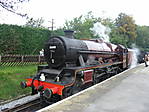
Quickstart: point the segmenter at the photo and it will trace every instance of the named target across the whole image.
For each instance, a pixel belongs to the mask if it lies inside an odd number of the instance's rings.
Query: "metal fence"
[[[21,65],[36,64],[41,64],[45,63],[45,61],[44,56],[36,55],[3,55],[5,56],[0,56],[0,66],[16,66]]]

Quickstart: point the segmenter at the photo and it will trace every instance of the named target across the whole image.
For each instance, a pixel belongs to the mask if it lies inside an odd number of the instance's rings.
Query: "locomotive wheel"
[[[114,75],[118,74],[119,72],[118,73],[119,68],[116,68],[115,70],[115,74]]]
[[[45,103],[46,103],[44,97],[43,96],[43,92],[40,92],[40,106],[43,107],[44,107]]]
[[[116,71],[117,71],[117,74],[123,71],[119,66]]]
[[[72,95],[72,87],[68,87],[64,89],[63,92],[62,99],[66,98]]]
[[[63,91],[62,99],[66,98],[81,91],[82,89],[83,91],[82,85],[82,81],[80,80],[76,80],[75,84],[73,86],[65,88]]]
[[[82,81],[79,79],[77,79],[73,87],[73,89],[72,93],[75,94],[79,92],[83,89],[82,86]]]
[[[93,83],[94,85],[98,83],[99,82],[96,77],[96,73],[93,77]]]

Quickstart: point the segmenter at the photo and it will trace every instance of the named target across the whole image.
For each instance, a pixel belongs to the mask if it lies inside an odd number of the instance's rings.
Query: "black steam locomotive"
[[[130,66],[132,59],[132,51],[130,51],[126,48],[121,45],[116,45],[109,43],[103,42],[102,40],[98,39],[84,40],[80,40],[74,39],[73,34],[72,36],[73,31],[65,31],[66,35],[64,36],[57,36],[51,37],[48,41],[45,46],[44,53],[45,58],[48,64],[49,65],[42,65],[38,66],[38,70],[37,74],[33,77],[31,78],[27,78],[27,82],[21,82],[21,85],[23,88],[30,87],[32,88],[32,94],[36,94],[36,93],[40,92],[42,99],[47,99],[45,100],[49,101],[53,98],[57,97],[61,99],[65,98],[82,90],[90,86],[100,82],[105,79],[110,77],[126,69]]]

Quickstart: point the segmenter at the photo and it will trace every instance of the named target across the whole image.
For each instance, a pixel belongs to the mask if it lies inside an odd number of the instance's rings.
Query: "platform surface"
[[[38,112],[149,112],[149,67],[144,67],[144,65],[139,65],[139,66],[124,72],[105,81],[90,88],[85,90],[82,92],[65,99],[41,110]]]

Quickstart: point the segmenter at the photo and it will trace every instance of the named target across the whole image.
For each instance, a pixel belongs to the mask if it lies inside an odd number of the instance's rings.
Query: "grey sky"
[[[138,25],[149,25],[149,17],[148,13],[149,9],[148,4],[148,0],[30,0],[30,2],[23,5],[23,12],[29,13],[28,14],[29,16],[35,18],[35,19],[43,17],[47,23],[45,24],[49,24],[51,23],[46,21],[50,21],[52,18],[55,19],[55,24],[58,28],[58,26],[62,26],[64,24],[65,20],[70,20],[74,18],[72,17],[77,17],[81,15],[81,14],[85,14],[90,11],[92,11],[95,16],[98,17],[105,17],[116,18],[120,12],[123,12],[129,15],[133,16],[133,17]],[[16,15],[11,14],[5,11],[1,12],[0,11],[1,17],[1,23],[16,24],[24,24],[26,21],[20,17],[16,17]]]

